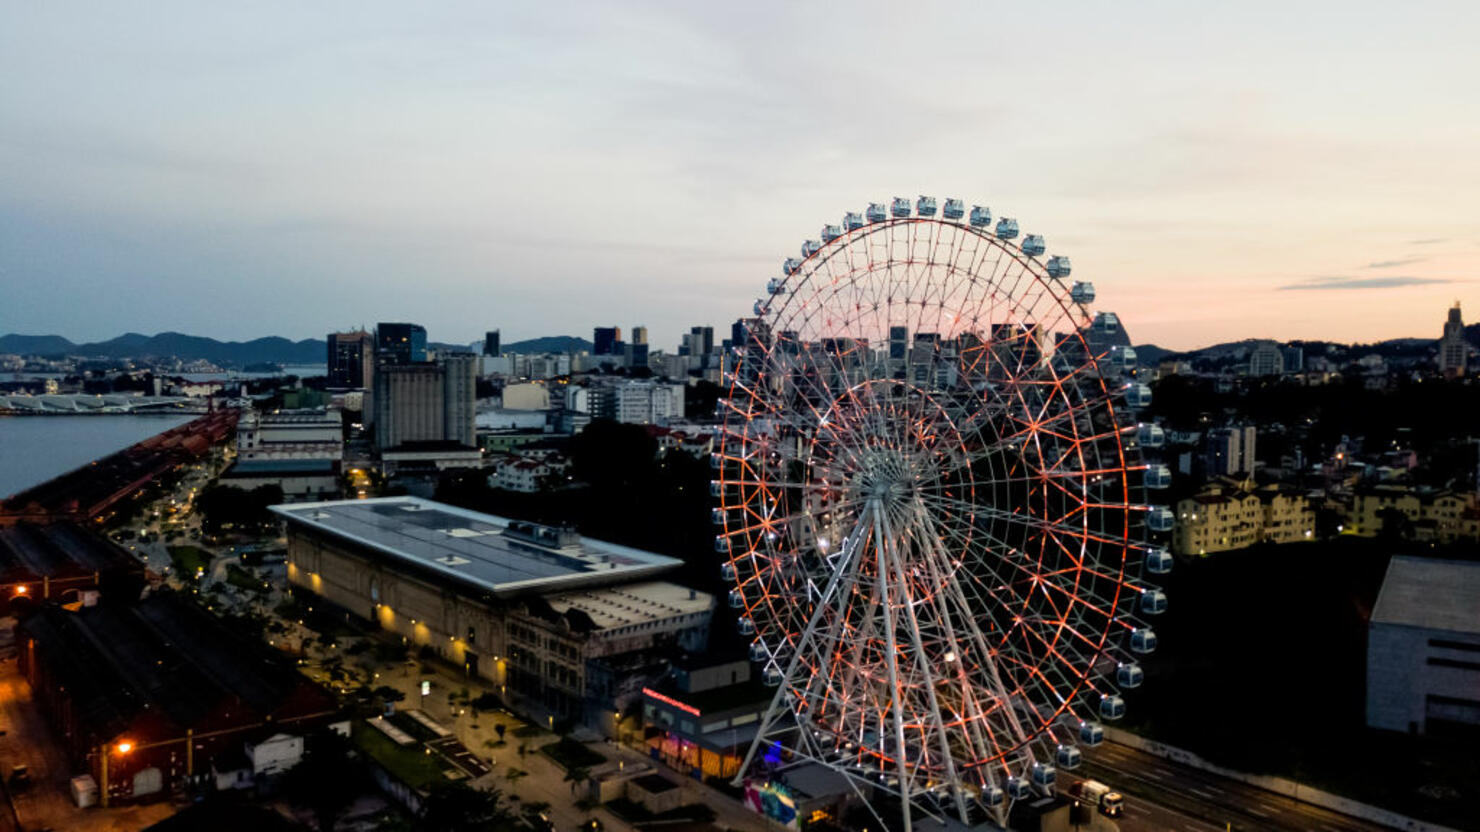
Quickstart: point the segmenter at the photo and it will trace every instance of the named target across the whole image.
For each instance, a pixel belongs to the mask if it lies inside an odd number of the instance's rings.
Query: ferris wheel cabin
[[[1087,305],[1091,303],[1095,300],[1095,290],[1092,282],[1080,281],[1075,283],[1071,289],[1071,299],[1076,303],[1082,305]]]
[[[1170,486],[1172,481],[1172,475],[1168,466],[1160,464],[1152,464],[1145,470],[1144,483],[1145,487],[1153,489],[1164,489]]]
[[[1165,445],[1165,432],[1159,425],[1152,423],[1143,423],[1138,426],[1137,437],[1142,448],[1149,449],[1159,449]]]
[[[1082,754],[1076,746],[1062,744],[1056,747],[1055,759],[1058,766],[1068,770],[1076,769],[1080,764],[1082,760]]]
[[[1142,593],[1139,606],[1141,613],[1149,615],[1158,615],[1166,612],[1168,601],[1166,593],[1160,590],[1148,590]]]
[[[1109,720],[1117,720],[1124,716],[1125,710],[1125,703],[1122,697],[1115,695],[1106,695],[1101,698],[1099,706],[1099,710],[1102,718]]]
[[[844,230],[851,231],[861,228],[865,224],[863,215],[854,212],[849,212],[845,214],[843,221]]]
[[[1070,258],[1066,256],[1055,255],[1050,257],[1046,265],[1047,270],[1050,276],[1056,278],[1064,278],[1069,276],[1071,272],[1071,265]]]
[[[825,225],[822,229],[820,233],[823,243],[829,243],[841,236],[843,232],[841,227],[837,225]]]
[[[1170,532],[1174,525],[1174,517],[1172,511],[1164,506],[1155,506],[1149,510],[1146,521],[1147,527],[1154,532]]]
[[[1140,686],[1144,680],[1144,671],[1135,663],[1123,663],[1118,666],[1116,672],[1116,680],[1120,687],[1127,689],[1132,689]]]
[[[969,224],[973,227],[980,228],[990,226],[992,219],[992,215],[989,208],[981,206],[973,206],[969,216]]]
[[[1170,572],[1174,563],[1173,556],[1164,548],[1156,547],[1147,551],[1145,562],[1145,569],[1152,574],[1166,574]]]
[[[784,261],[783,270],[786,275],[792,275],[798,272],[802,264],[802,260],[795,258],[789,258]]]
[[[907,218],[911,216],[911,203],[907,198],[897,197],[892,200],[891,207],[891,213],[896,218]]]
[[[962,200],[953,198],[947,198],[942,208],[942,214],[943,218],[953,220],[958,220],[962,218],[965,212],[964,202]]]
[[[870,203],[866,211],[866,218],[869,223],[873,223],[882,222],[888,218],[888,212],[885,205],[878,203]]]
[[[937,208],[936,198],[928,196],[922,195],[918,198],[916,210],[919,217],[932,217],[936,214]]]
[[[1024,237],[1021,245],[1021,249],[1024,254],[1035,257],[1040,256],[1046,251],[1046,244],[1044,239],[1041,235],[1035,234],[1029,234]]]
[[[1131,632],[1131,651],[1146,655],[1154,651],[1157,645],[1157,638],[1154,632],[1149,628],[1137,628]]]
[[[999,220],[996,227],[995,234],[999,239],[1008,240],[1016,238],[1019,233],[1019,225],[1016,219],[1004,217]]]
[[[809,257],[821,249],[822,243],[817,240],[805,240],[801,247],[801,251],[803,258]]]
[[[1085,721],[1081,723],[1078,734],[1081,742],[1085,745],[1091,747],[1097,746],[1103,742],[1105,737],[1103,726],[1097,723]]]

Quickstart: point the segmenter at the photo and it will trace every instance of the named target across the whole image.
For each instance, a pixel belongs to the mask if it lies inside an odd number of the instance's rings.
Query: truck
[[[1083,780],[1072,785],[1070,789],[1070,795],[1080,801],[1096,807],[1100,813],[1112,818],[1122,816],[1124,805],[1124,799],[1122,795],[1103,783],[1093,780]]]

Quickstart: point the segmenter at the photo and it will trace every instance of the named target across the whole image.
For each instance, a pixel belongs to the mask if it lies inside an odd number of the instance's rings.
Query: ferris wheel
[[[1171,511],[1145,501],[1145,489],[1166,487],[1170,473],[1142,453],[1163,445],[1162,429],[1134,421],[1151,392],[1129,375],[1135,360],[1113,313],[1092,314],[1093,286],[1068,282],[1070,259],[1045,255],[1044,239],[983,208],[920,196],[849,213],[785,262],[727,357],[723,438],[713,458],[716,544],[740,631],[764,681],[776,689],[740,775],[783,780],[792,768],[821,764],[841,774],[886,827],[909,830],[914,816],[1003,819],[1012,801],[1052,790],[1057,768],[1072,768],[1126,707],[1119,691],[1142,683],[1137,657],[1154,649],[1157,637],[1143,619],[1166,609],[1166,595],[1143,578],[1170,570],[1173,558],[1152,540],[1172,527]]]

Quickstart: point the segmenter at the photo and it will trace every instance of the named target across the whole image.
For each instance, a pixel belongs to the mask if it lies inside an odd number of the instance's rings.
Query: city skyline
[[[440,340],[463,342],[500,327],[504,340],[586,332],[595,324],[646,325],[665,348],[695,323],[723,326],[743,314],[803,239],[872,201],[924,193],[982,203],[1047,237],[1050,252],[1073,256],[1077,276],[1107,287],[1096,307],[1118,312],[1134,340],[1181,350],[1252,337],[1360,342],[1437,335],[1449,304],[1480,305],[1472,280],[1480,253],[1473,201],[1480,165],[1472,150],[1480,119],[1465,103],[1480,61],[1468,47],[1478,12],[1466,5],[1434,3],[1393,16],[1389,7],[1243,5],[1226,9],[1129,8],[965,9],[960,17],[884,6],[842,17],[803,9],[782,28],[751,9],[587,6],[579,15],[467,5],[408,16],[389,6],[357,6],[353,17],[287,5],[228,12],[187,6],[144,13],[101,5],[18,7],[0,40],[0,70],[23,82],[0,89],[0,115],[12,128],[0,151],[10,177],[0,200],[0,272],[10,300],[0,311],[0,330],[95,341],[129,331],[305,338],[390,318],[421,322]]]

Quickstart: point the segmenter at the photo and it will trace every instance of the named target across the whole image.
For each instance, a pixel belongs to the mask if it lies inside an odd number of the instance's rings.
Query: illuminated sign
[[[750,809],[789,829],[799,829],[799,824],[795,799],[786,787],[772,782],[758,782],[747,779],[744,783],[744,804]]]
[[[696,708],[645,687],[642,691],[644,695],[649,696],[665,704],[669,705],[694,716],[701,716],[701,712]]]

